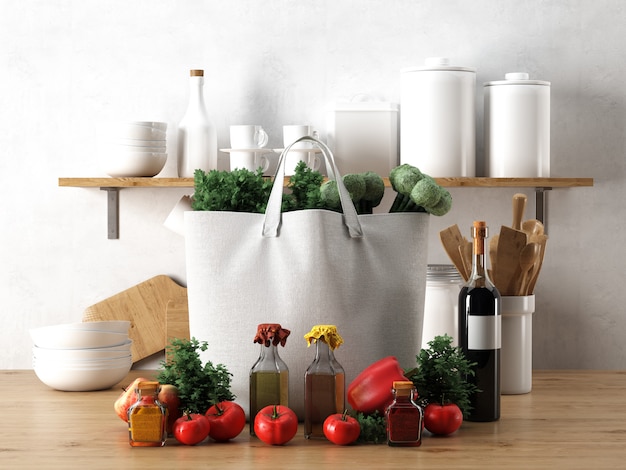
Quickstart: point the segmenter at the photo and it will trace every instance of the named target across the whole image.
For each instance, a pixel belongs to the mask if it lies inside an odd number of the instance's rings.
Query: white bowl
[[[60,361],[95,360],[100,360],[117,359],[131,355],[130,347],[122,349],[112,348],[84,349],[50,349],[33,346],[33,357],[39,359]]]
[[[127,139],[122,138],[118,139],[114,139],[111,143],[112,148],[119,148],[119,146],[123,146],[123,148],[133,148],[156,147],[164,149],[166,148],[166,140],[151,140],[131,139]]]
[[[55,325],[30,329],[30,335],[35,345],[41,348],[56,349],[66,349],[101,348],[113,346],[120,346],[124,344],[128,341],[128,334],[106,331],[71,329],[61,328]]]
[[[33,367],[39,366],[52,367],[91,369],[108,369],[126,366],[130,362],[132,365],[132,356],[129,354],[121,357],[105,359],[87,359],[83,360],[61,359],[61,360],[52,358],[40,357],[33,357]]]
[[[38,378],[46,385],[54,389],[64,391],[91,391],[108,389],[115,385],[124,379],[130,370],[132,363],[130,361],[127,365],[106,369],[90,369],[48,365],[35,365],[34,370]]]
[[[46,348],[35,345],[32,347],[43,354],[57,354],[59,358],[65,354],[75,358],[75,355],[81,355],[84,357],[90,357],[93,352],[95,357],[103,357],[109,355],[115,355],[121,353],[130,353],[133,342],[129,337],[123,344],[106,347],[71,349],[56,349]]]
[[[103,170],[110,176],[115,177],[151,177],[156,175],[164,168],[167,158],[167,153],[141,152],[120,152],[112,153],[102,161]]]
[[[115,320],[111,321],[88,321],[71,323],[55,325],[50,328],[64,329],[77,330],[107,331],[127,334],[130,327],[130,321],[126,320]]]
[[[106,152],[117,153],[143,153],[162,154],[166,154],[167,148],[165,145],[161,146],[139,146],[119,145],[109,147]]]
[[[141,126],[150,127],[165,131],[167,130],[167,123],[165,122],[151,121],[130,121],[126,123],[128,124],[137,125]]]
[[[113,138],[113,140],[122,139],[155,140],[158,141],[166,141],[166,130],[134,123],[113,123],[104,127],[104,133],[100,136],[103,137]]]

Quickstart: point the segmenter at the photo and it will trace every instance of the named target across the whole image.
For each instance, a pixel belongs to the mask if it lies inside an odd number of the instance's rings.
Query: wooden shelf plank
[[[126,177],[122,178],[100,177],[93,178],[89,177],[60,177],[58,181],[59,186],[67,187],[99,188],[107,191],[108,239],[119,239],[119,191],[123,188],[194,188],[194,178],[136,177]],[[438,184],[445,187],[474,188],[535,188],[536,217],[545,224],[544,216],[545,208],[544,190],[549,190],[554,188],[587,187],[593,186],[593,178],[498,178],[476,177],[453,177],[449,178],[435,178]],[[388,178],[383,178],[387,187],[391,186]],[[286,176],[284,185],[289,181]]]
[[[443,187],[465,187],[488,188],[506,187],[513,188],[556,188],[579,187],[591,187],[594,183],[593,178],[576,178],[572,177],[558,178],[499,178],[477,177],[452,177],[448,178],[434,178]],[[194,187],[193,178],[156,178],[140,177],[116,178],[102,177],[94,178],[86,177],[72,178],[60,177],[58,184],[62,187],[113,187],[120,188],[143,187]],[[390,186],[389,178],[384,178],[386,186]]]
[[[118,178],[102,177],[90,178],[92,177],[66,178],[59,178],[59,186],[64,187],[115,187],[119,188],[138,187],[194,187],[194,182],[193,178],[160,178],[138,177],[130,177]]]

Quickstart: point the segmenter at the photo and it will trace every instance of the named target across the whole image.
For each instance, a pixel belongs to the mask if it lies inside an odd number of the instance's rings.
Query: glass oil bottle
[[[344,369],[335,358],[334,351],[343,341],[335,325],[316,325],[305,337],[309,345],[314,341],[316,345],[316,353],[313,361],[305,372],[305,413],[304,424],[305,438],[324,438],[323,423],[330,414],[343,413],[345,406],[345,376]]]
[[[288,392],[289,370],[284,361],[280,358],[277,347],[279,344],[284,347],[291,330],[283,329],[280,324],[268,324],[258,324],[254,342],[261,344],[259,357],[250,371],[250,407],[250,434],[254,436],[254,418],[261,409],[269,405],[279,405],[288,406],[289,399]]]

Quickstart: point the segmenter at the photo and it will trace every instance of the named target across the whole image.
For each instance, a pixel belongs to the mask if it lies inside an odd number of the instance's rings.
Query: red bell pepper
[[[347,391],[347,399],[351,407],[356,411],[366,414],[371,414],[377,411],[381,414],[384,414],[385,409],[391,402],[393,398],[392,387],[394,381],[408,381],[396,357],[392,356],[388,356],[372,364],[362,371],[350,384]]]

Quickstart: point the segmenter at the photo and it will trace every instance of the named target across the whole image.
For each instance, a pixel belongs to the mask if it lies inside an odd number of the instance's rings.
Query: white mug
[[[267,171],[270,163],[269,158],[264,155],[260,155],[255,152],[235,151],[230,151],[230,167],[231,171],[238,168],[243,169],[244,168],[254,172],[261,168],[263,172]]]
[[[300,138],[306,136],[315,136],[318,134],[313,131],[312,127],[308,125],[283,125],[283,143],[285,148]],[[312,148],[312,142],[300,142],[291,147],[300,149],[305,148]]]
[[[318,171],[321,165],[321,160],[313,151],[309,152],[303,152],[302,149],[313,149],[313,142],[297,142],[291,149],[295,151],[290,151],[286,157],[285,174],[289,176],[294,174],[296,165],[299,161],[303,161],[313,170]],[[283,143],[285,148],[292,144],[301,137],[308,136],[318,138],[317,131],[313,130],[311,126],[307,125],[283,125]]]
[[[230,125],[230,140],[232,149],[254,149],[263,148],[268,142],[268,135],[260,125]]]

